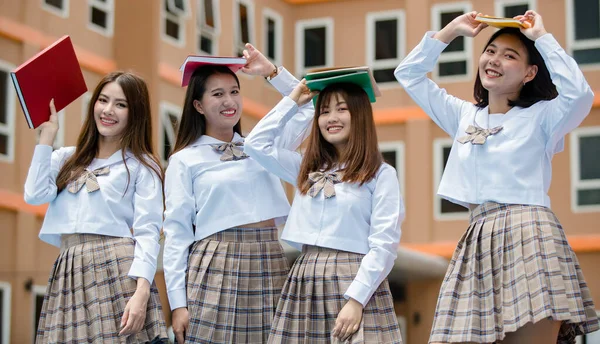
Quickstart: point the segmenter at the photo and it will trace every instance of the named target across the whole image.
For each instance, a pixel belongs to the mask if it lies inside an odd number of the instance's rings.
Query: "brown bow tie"
[[[470,142],[474,145],[481,145],[485,143],[488,136],[494,135],[502,130],[504,127],[500,126],[489,129],[484,129],[476,125],[469,125],[465,131],[468,135],[458,138],[457,141],[463,144]]]
[[[244,159],[248,157],[243,151],[240,147],[243,147],[243,142],[239,141],[240,142],[231,142],[220,144],[211,144],[210,146],[216,151],[222,154],[220,160],[223,161],[231,161],[240,160]]]
[[[341,173],[337,172],[310,172],[309,175],[309,180],[313,183],[308,192],[309,196],[314,198],[323,188],[325,198],[330,198],[335,196],[335,191],[334,184],[341,182],[342,177]]]
[[[107,175],[110,171],[109,167],[107,166],[102,168],[91,171],[86,170],[68,187],[68,191],[74,194],[78,192],[85,184],[87,191],[89,193],[99,190],[99,184],[96,176]]]

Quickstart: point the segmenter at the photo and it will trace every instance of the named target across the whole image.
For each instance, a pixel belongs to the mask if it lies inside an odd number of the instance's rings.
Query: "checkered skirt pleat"
[[[145,325],[139,333],[125,337],[117,335],[121,329],[120,323],[126,305],[136,289],[137,281],[127,275],[133,261],[135,244],[133,239],[90,234],[68,234],[61,237],[61,251],[51,272],[38,325],[36,343],[166,343],[167,333],[157,288],[153,282],[147,307]]]
[[[551,210],[545,207],[529,205],[510,205],[486,202],[475,209],[471,214],[471,224],[459,242],[446,274],[439,295],[430,341],[446,343],[463,342],[491,343],[502,340],[506,333],[513,332],[528,323],[535,323],[545,318],[563,322],[557,343],[574,343],[577,335],[594,331],[599,328],[593,302],[576,256],[570,247],[559,221]]]
[[[245,229],[233,228],[212,235],[195,243],[191,249],[188,263],[187,284],[187,301],[190,320],[186,335],[186,343],[265,343],[267,339],[278,300],[288,272],[288,264],[282,247],[278,240],[278,232],[276,228]]]
[[[338,343],[341,342],[331,336],[338,314],[347,301],[343,295],[354,279],[364,255],[325,248],[305,245],[302,253],[295,262],[283,289],[276,313],[268,343]],[[384,280],[375,292],[364,309],[361,323],[358,331],[344,343],[402,343],[400,330],[394,309],[392,297],[387,280]]]

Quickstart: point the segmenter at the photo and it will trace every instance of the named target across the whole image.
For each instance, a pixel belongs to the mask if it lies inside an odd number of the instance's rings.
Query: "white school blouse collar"
[[[203,135],[193,143],[189,146],[197,146],[215,144],[222,144],[227,142],[223,141],[222,141],[207,135]],[[234,135],[231,141],[232,142],[244,141],[244,138],[236,132],[234,132]]]
[[[108,158],[104,159],[94,159],[90,167],[94,166],[93,167],[93,169],[97,169],[112,165],[119,162],[123,161],[122,154],[122,150],[119,150],[114,153]],[[125,160],[130,159],[128,158],[134,157],[134,154],[128,149],[126,150],[125,151]]]

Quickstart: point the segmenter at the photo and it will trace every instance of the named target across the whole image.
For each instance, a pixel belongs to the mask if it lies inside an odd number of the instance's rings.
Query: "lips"
[[[232,117],[236,115],[237,111],[234,109],[228,109],[221,111],[220,114],[226,117]]]
[[[331,125],[333,126],[327,126],[327,132],[330,133],[336,133],[340,132],[343,128],[342,126],[335,126]]]
[[[100,120],[101,124],[105,126],[112,126],[118,123],[118,121],[104,117],[101,117]]]
[[[494,70],[490,69],[487,69],[485,70],[486,76],[494,78],[503,76],[502,75],[502,74]]]

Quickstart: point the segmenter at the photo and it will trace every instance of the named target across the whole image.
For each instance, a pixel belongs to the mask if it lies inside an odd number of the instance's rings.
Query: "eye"
[[[494,50],[490,48],[487,48],[486,51],[486,53],[490,54],[494,54]]]
[[[223,95],[223,93],[221,92],[217,92],[212,94],[214,95],[212,96],[219,97]]]
[[[107,101],[106,99],[101,97],[102,98],[98,98],[97,101],[101,103],[106,103]]]
[[[117,106],[121,108],[127,108],[127,104],[123,103],[117,103]]]
[[[319,112],[321,112],[321,115],[326,114],[330,113],[329,112],[329,110],[327,109],[323,109]]]
[[[515,59],[515,56],[514,56],[510,54],[506,54],[505,57],[508,59]]]
[[[347,107],[339,107],[338,110],[338,112],[343,112],[347,111]]]
[[[237,90],[232,90],[232,92],[230,93],[235,94],[239,94],[240,91],[236,89]]]

